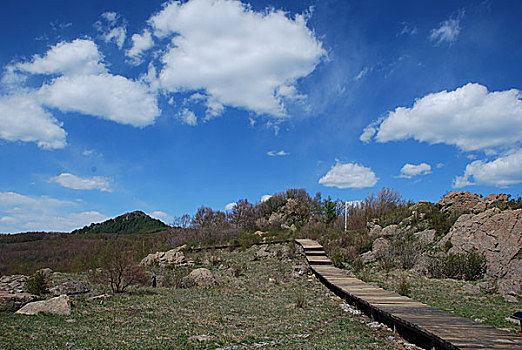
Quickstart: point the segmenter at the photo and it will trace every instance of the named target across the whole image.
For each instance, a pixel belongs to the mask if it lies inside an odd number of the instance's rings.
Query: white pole
[[[347,231],[347,216],[348,202],[345,202],[345,234]]]

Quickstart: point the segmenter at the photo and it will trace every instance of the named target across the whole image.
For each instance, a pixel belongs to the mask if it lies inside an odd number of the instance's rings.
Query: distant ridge
[[[152,233],[161,231],[170,228],[160,220],[152,218],[143,212],[141,211],[133,211],[105,221],[101,223],[93,223],[80,229],[72,231],[72,234],[104,233],[127,234],[131,234]]]

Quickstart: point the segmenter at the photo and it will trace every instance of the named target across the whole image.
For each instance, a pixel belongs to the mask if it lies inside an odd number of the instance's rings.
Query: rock
[[[56,315],[70,315],[71,309],[70,300],[68,296],[62,296],[52,298],[48,300],[38,301],[32,302],[27,304],[15,313],[19,314],[30,315],[35,315],[41,312],[45,312],[50,313]]]
[[[140,263],[141,265],[146,266],[158,265],[158,266],[163,268],[175,266],[184,266],[188,265],[183,252],[181,251],[187,246],[182,246],[165,252],[158,252],[147,255]]]
[[[268,248],[268,246],[263,246],[256,252],[255,256],[255,260],[263,259],[264,258],[269,257],[272,255]]]
[[[480,294],[480,290],[481,290],[479,286],[470,284],[466,284],[462,286],[462,290],[466,293],[476,295],[476,294]]]
[[[470,213],[478,204],[482,203],[482,199],[479,195],[468,192],[462,192],[454,191],[443,197],[438,203],[438,204],[443,212],[455,213],[459,215],[463,213]]]
[[[67,295],[71,296],[72,295],[76,295],[88,293],[90,292],[90,287],[87,282],[79,281],[68,281],[58,286],[51,288],[50,291],[54,296]]]
[[[216,279],[209,269],[203,268],[199,268],[194,270],[187,276],[183,279],[186,286],[209,287],[214,286],[218,284]]]
[[[487,261],[486,279],[496,282],[499,293],[504,295],[521,293],[522,273],[522,209],[501,211],[497,208],[492,208],[478,214],[461,215],[446,236],[437,245],[442,248],[449,241],[452,246],[448,253],[461,253],[476,249],[480,252],[485,254]]]
[[[480,282],[476,284],[480,289],[482,291],[488,292],[492,290],[493,288],[493,287],[490,282],[485,281],[484,282]]]
[[[414,235],[418,240],[419,243],[424,246],[429,244],[433,242],[436,232],[437,231],[433,229],[429,229],[427,230],[422,231],[418,232],[415,232]]]
[[[381,235],[384,236],[392,236],[397,234],[401,232],[401,231],[398,225],[389,225],[382,229]]]
[[[503,296],[504,300],[504,301],[512,303],[518,303],[518,298],[516,296],[509,294]]]
[[[37,270],[33,276],[39,273],[44,275],[46,279],[50,281],[52,277],[53,274],[53,270],[49,268],[45,268]]]
[[[371,237],[380,237],[382,234],[382,227],[379,225],[372,222],[368,222],[367,224],[368,230],[369,228],[369,233]]]
[[[376,261],[376,254],[372,251],[367,251],[369,252],[362,253],[360,256],[364,264],[370,263]]]
[[[14,293],[24,293],[24,287],[28,277],[24,275],[10,275],[8,276],[2,276],[0,279],[0,292],[5,292],[13,294]]]
[[[268,220],[268,224],[273,227],[281,227],[281,225],[283,222],[283,215],[275,212],[271,214]]]
[[[195,340],[199,342],[210,341],[211,341],[217,338],[216,337],[211,335],[195,335],[197,336],[192,336],[188,338],[191,340]]]
[[[373,242],[372,247],[372,252],[378,257],[384,253],[391,245],[390,241],[388,239],[381,237],[382,238],[378,238]]]
[[[13,312],[19,309],[26,304],[33,301],[37,300],[38,298],[37,296],[27,293],[12,293],[0,292],[0,312]]]

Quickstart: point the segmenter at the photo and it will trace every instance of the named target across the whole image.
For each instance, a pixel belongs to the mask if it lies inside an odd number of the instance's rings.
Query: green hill
[[[153,218],[141,211],[135,211],[133,212],[127,213],[112,219],[107,220],[101,223],[93,223],[80,229],[75,230],[71,233],[76,234],[99,233],[133,234],[142,233],[152,233],[161,231],[170,228],[161,221]]]

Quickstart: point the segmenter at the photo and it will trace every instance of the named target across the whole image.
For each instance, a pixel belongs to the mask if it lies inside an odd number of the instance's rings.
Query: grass
[[[425,277],[408,274],[409,291],[408,296],[415,300],[419,301],[438,309],[445,311],[451,312],[457,315],[471,319],[502,329],[513,332],[520,329],[519,325],[505,320],[505,318],[522,309],[522,303],[514,303],[506,302],[501,295],[483,292],[475,295],[466,293],[462,290],[462,286],[469,283],[475,284],[481,281],[472,282],[450,279],[430,279]],[[355,275],[368,282],[373,282],[383,288],[391,290],[397,290],[398,286],[397,281],[401,280],[406,272],[397,270],[392,271],[387,274],[383,271],[371,270],[367,268]]]
[[[284,253],[283,244],[269,247],[277,255],[254,261],[254,256],[259,247],[230,252],[226,251],[188,253],[188,258],[210,269],[220,282],[219,286],[207,289],[186,289],[139,287],[131,289],[130,293],[115,295],[102,303],[84,298],[75,299],[72,314],[68,316],[41,315],[29,316],[0,313],[0,349],[112,349],[116,348],[135,349],[248,349],[252,348],[289,349],[388,349],[401,348],[398,343],[386,339],[390,334],[372,330],[364,324],[370,322],[363,317],[343,312],[339,306],[340,300],[315,279],[306,275],[298,276],[294,274],[294,265],[304,265],[302,257]],[[84,279],[85,275],[59,274],[60,280],[75,279]],[[107,288],[96,286],[98,294],[105,292]],[[198,340],[191,337],[204,335],[205,340]]]

